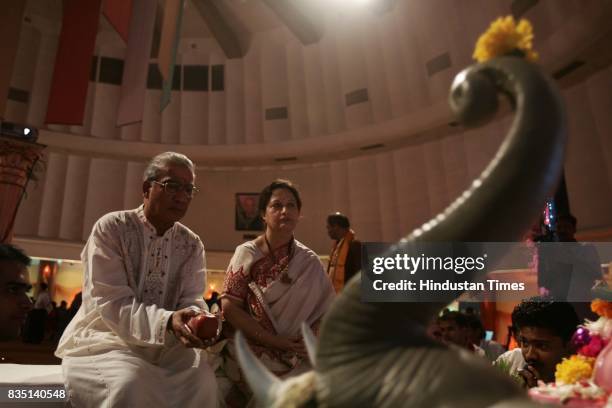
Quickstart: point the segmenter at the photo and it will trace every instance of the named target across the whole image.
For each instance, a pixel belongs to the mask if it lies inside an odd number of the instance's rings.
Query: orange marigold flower
[[[602,317],[606,317],[607,318],[612,319],[612,302],[599,299],[596,299],[591,302],[591,310],[598,315]]]

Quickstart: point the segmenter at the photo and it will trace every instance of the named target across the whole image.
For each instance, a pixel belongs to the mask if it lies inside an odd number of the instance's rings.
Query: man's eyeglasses
[[[174,181],[170,180],[162,182],[157,182],[159,181],[152,180],[152,184],[153,183],[161,185],[165,192],[173,195],[178,193],[183,190],[190,197],[195,196],[199,190],[199,189],[192,184],[184,184]]]

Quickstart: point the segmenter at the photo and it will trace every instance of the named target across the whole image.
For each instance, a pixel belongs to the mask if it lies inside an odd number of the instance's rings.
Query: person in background
[[[64,300],[62,300],[59,307],[56,310],[56,323],[52,338],[52,340],[57,344],[70,320],[70,316],[67,307],[67,302]]]
[[[72,319],[76,314],[81,306],[82,302],[82,293],[80,290],[74,297],[68,310],[69,311],[70,319]]]
[[[34,305],[34,309],[41,310],[45,310],[48,315],[53,309],[53,303],[51,300],[50,295],[48,291],[48,285],[43,282],[39,284],[40,290]]]
[[[215,314],[219,312],[220,310],[219,299],[219,293],[215,291],[211,292],[211,297],[207,300],[205,300],[211,313]]]
[[[350,227],[350,222],[348,217],[338,212],[328,215],[326,227],[329,237],[334,241],[327,270],[328,275],[337,294],[344,286],[361,268],[361,242],[355,238],[355,233]]]
[[[48,286],[44,281],[38,284],[40,289],[33,306],[33,310],[31,310],[28,316],[26,324],[25,337],[24,341],[28,343],[39,344],[44,340],[48,319],[48,315],[54,310],[48,290]]]
[[[591,243],[578,243],[575,237],[577,225],[577,220],[572,214],[560,214],[557,219],[555,234],[559,242],[539,244],[538,249],[538,283],[540,287],[540,293],[546,295],[554,297],[557,301],[567,301],[572,304],[580,320],[588,319],[592,320],[598,318],[590,309],[590,303],[593,299],[591,289],[597,282],[603,279],[600,259],[596,249]]]
[[[481,348],[484,352],[485,357],[491,361],[494,361],[507,350],[500,344],[492,340],[485,340],[485,331],[482,323],[479,317],[475,314],[465,316],[468,318],[468,339],[470,344],[474,344]]]
[[[443,314],[438,318],[437,323],[440,330],[441,338],[442,342],[448,345],[453,344],[473,352],[484,357],[484,351],[477,345],[471,342],[469,328],[470,330],[469,319],[464,313],[456,311],[450,311]]]
[[[523,380],[526,387],[536,387],[538,380],[552,383],[555,379],[555,367],[564,357],[568,357],[575,351],[571,343],[571,339],[579,323],[578,317],[572,306],[568,302],[555,301],[550,297],[534,297],[523,301],[515,307],[512,313],[512,324],[515,337],[520,347],[509,351],[498,357],[494,364],[508,367],[509,375],[520,376]]]
[[[55,332],[57,328],[57,313],[58,307],[56,302],[52,300],[51,305],[51,311],[47,315],[45,326],[45,337],[52,341],[53,341]]]
[[[28,276],[27,268],[31,262],[30,258],[21,250],[11,245],[5,244],[0,244],[0,341],[15,340],[19,338],[27,316],[32,307],[32,303],[27,294],[31,289]]]

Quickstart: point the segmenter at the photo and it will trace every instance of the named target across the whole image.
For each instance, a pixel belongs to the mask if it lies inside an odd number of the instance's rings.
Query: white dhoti
[[[217,406],[217,388],[213,371],[203,358],[193,359],[194,350],[186,350],[179,344],[175,352],[166,353],[157,365],[137,356],[130,351],[116,350],[94,356],[68,357],[63,360],[62,366],[68,392],[70,393],[72,405],[76,408],[85,407],[142,407],[149,408],[166,407],[205,408]]]

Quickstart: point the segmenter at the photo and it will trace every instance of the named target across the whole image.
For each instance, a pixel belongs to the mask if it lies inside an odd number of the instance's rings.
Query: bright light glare
[[[354,6],[352,5],[362,6],[372,2],[374,0],[335,0],[335,1],[338,5],[347,6]]]
[[[28,128],[24,128],[23,132],[25,136],[26,134],[26,136],[30,133],[30,129]]]

